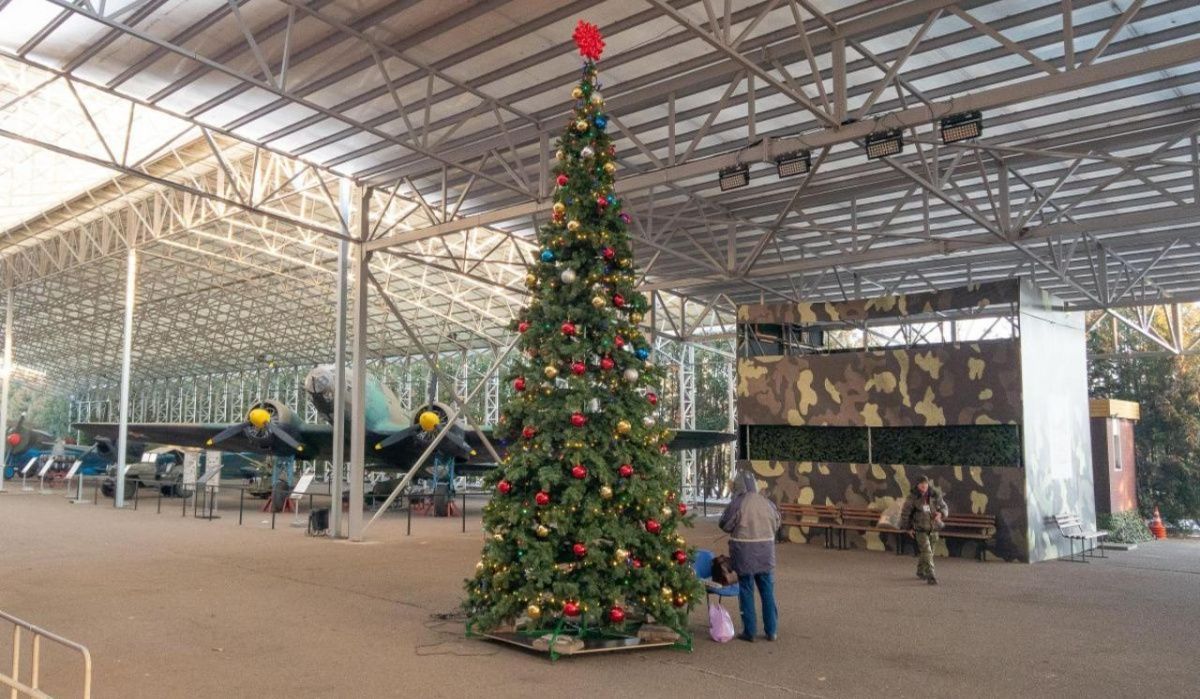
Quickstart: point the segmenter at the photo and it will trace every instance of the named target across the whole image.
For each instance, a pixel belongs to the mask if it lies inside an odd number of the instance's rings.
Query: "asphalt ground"
[[[0,496],[0,609],[86,645],[95,657],[95,697],[514,697],[541,694],[627,697],[764,696],[837,697],[1192,697],[1200,686],[1196,628],[1200,618],[1200,541],[1155,542],[1087,564],[1052,562],[1031,565],[939,558],[936,588],[915,579],[912,557],[796,545],[780,546],[776,586],[781,616],[780,640],[718,644],[708,639],[703,606],[691,616],[697,639],[694,651],[648,650],[566,658],[553,664],[543,656],[464,636],[461,621],[442,617],[457,610],[463,578],[473,570],[481,541],[477,500],[468,507],[467,534],[461,520],[414,516],[409,536],[405,512],[387,512],[362,544],[311,538],[285,514],[269,529],[269,516],[248,507],[238,527],[235,493],[225,493],[214,521],[181,516],[180,500],[140,498],[138,511],[116,510],[100,495],[100,506],[69,504],[63,496],[13,493]],[[44,685],[56,696],[76,696],[78,666],[72,658],[52,649],[43,649]],[[698,523],[689,540],[721,551],[725,543],[711,520]],[[11,631],[0,621],[0,672],[9,666]],[[737,618],[735,600],[725,602]]]

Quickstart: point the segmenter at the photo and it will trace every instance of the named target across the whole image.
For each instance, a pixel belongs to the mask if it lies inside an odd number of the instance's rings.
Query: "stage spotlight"
[[[810,170],[811,164],[811,152],[806,149],[802,149],[777,156],[775,159],[778,177],[782,178],[789,177],[806,173]]]
[[[980,111],[970,111],[946,117],[940,120],[940,130],[943,143],[948,144],[979,137],[982,132],[982,117]]]
[[[866,154],[869,159],[876,159],[901,153],[903,148],[902,132],[898,129],[891,129],[870,134],[866,138]]]
[[[719,170],[719,184],[721,191],[728,191],[749,185],[749,166],[746,164],[739,164]]]

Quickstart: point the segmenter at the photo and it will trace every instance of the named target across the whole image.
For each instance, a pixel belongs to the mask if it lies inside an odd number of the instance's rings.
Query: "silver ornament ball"
[[[625,370],[623,376],[626,381],[632,383],[637,381],[639,377],[639,373],[636,369],[630,368]]]
[[[565,284],[572,284],[576,281],[577,277],[577,273],[572,269],[566,269],[561,273],[560,277],[561,281]]]

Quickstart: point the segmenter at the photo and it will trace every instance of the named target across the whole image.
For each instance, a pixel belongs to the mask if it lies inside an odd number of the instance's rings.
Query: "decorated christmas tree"
[[[526,278],[531,300],[514,324],[523,354],[507,378],[514,393],[503,407],[498,432],[508,439],[507,456],[488,481],[495,491],[482,516],[487,537],[474,577],[466,581],[471,628],[484,631],[504,627],[582,635],[628,631],[649,620],[684,632],[688,610],[703,591],[691,570],[691,554],[678,530],[691,522],[670,478],[669,432],[657,422],[657,394],[664,372],[652,362],[650,344],[638,328],[649,304],[637,290],[627,216],[613,190],[616,149],[606,131],[607,121],[596,65],[604,45],[596,26],[580,21],[573,35],[584,61],[580,83],[572,90],[573,114],[557,144],[553,176],[556,187],[551,221],[539,230],[540,253]]]

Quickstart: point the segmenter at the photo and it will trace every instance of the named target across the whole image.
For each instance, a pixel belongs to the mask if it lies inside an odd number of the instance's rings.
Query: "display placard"
[[[21,476],[27,476],[38,459],[39,458],[35,456],[30,459],[21,471]]]
[[[76,459],[73,463],[66,475],[65,478],[68,479],[72,478],[76,475],[82,464],[82,460]]]

